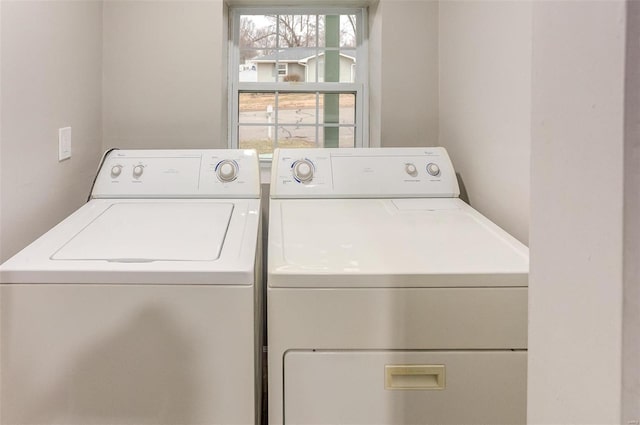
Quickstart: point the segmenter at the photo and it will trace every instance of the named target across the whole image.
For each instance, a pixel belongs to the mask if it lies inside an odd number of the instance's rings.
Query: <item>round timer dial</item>
[[[305,159],[295,161],[292,165],[292,172],[294,179],[301,183],[305,183],[309,182],[313,179],[314,175],[314,165],[309,159]]]
[[[440,173],[440,169],[438,165],[434,163],[429,163],[426,168],[427,172],[432,176],[438,176]]]
[[[231,160],[223,160],[217,164],[216,169],[216,174],[219,180],[223,182],[229,182],[233,181],[237,178],[238,172],[238,165],[235,161]]]

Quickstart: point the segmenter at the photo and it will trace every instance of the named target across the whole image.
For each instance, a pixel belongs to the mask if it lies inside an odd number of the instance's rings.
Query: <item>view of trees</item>
[[[324,46],[326,34],[325,23],[325,15],[245,15],[240,17],[240,31],[239,38],[241,57],[240,63],[260,55],[268,54],[279,48],[309,47]],[[352,48],[356,46],[356,18],[352,15],[340,15],[339,41],[341,47]]]

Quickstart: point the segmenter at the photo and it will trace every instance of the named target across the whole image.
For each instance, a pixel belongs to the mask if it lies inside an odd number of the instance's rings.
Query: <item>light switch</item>
[[[71,158],[71,127],[59,128],[59,161],[62,161]]]

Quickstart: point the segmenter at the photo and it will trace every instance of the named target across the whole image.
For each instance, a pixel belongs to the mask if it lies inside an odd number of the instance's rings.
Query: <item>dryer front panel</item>
[[[378,425],[427,424],[526,424],[526,381],[527,359],[526,351],[307,351],[290,351],[284,357],[284,424],[374,424]]]

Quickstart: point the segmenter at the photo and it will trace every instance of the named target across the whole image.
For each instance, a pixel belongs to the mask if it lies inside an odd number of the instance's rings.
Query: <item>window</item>
[[[276,147],[359,147],[367,145],[368,130],[365,120],[367,59],[366,55],[365,10],[340,8],[298,9],[290,8],[242,8],[232,9],[230,61],[230,147],[257,149],[263,159],[268,159]]]
[[[279,77],[283,77],[287,75],[288,71],[289,68],[288,68],[286,63],[279,63],[278,66],[278,75]],[[280,81],[280,79],[277,80]]]

